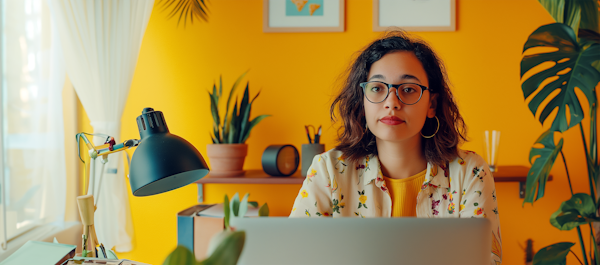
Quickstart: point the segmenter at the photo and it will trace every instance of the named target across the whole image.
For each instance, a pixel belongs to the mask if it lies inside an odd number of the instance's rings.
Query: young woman
[[[491,258],[492,264],[500,264],[502,255],[499,221],[494,181],[487,164],[481,157],[473,152],[458,149],[458,144],[466,140],[466,128],[450,90],[445,69],[441,60],[425,42],[409,37],[403,32],[395,31],[372,43],[358,56],[348,71],[347,78],[341,91],[331,106],[331,118],[335,121],[335,111],[339,112],[343,122],[337,147],[315,157],[293,207],[290,217],[309,217],[322,216],[345,217],[387,217],[414,216],[424,218],[454,217],[459,218],[487,218],[491,221],[493,238]]]

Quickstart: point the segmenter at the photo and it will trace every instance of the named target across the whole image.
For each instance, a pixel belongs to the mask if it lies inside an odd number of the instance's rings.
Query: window
[[[0,46],[1,70],[1,99],[2,109],[0,117],[1,122],[0,165],[4,168],[0,173],[0,224],[0,241],[9,240],[38,225],[63,220],[65,212],[66,184],[63,117],[62,110],[62,92],[65,76],[64,67],[61,62],[62,52],[56,42],[58,33],[52,30],[49,7],[46,0],[1,0],[0,15],[2,21]]]

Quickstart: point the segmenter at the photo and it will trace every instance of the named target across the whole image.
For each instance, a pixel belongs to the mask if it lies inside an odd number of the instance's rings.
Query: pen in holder
[[[317,155],[323,153],[325,150],[325,145],[316,143],[317,144],[302,144],[301,151],[301,172],[302,176],[306,177],[308,169],[309,169],[312,163],[313,158]]]
[[[485,149],[486,161],[488,164],[491,172],[497,172],[498,168],[497,167],[497,161],[499,144],[500,136],[500,131],[495,130],[491,131],[491,139],[490,136],[490,131],[486,130],[485,132]]]

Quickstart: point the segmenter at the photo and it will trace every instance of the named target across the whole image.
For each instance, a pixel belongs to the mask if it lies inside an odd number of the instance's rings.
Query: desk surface
[[[233,177],[211,177],[210,174],[196,182],[198,184],[216,183],[225,184],[302,184],[305,178],[301,174],[299,170],[291,176],[285,177],[281,176],[277,177],[268,175],[262,170],[247,170],[245,175]],[[525,182],[530,167],[524,166],[499,166],[498,171],[493,173],[495,182]],[[551,174],[548,179],[549,181],[553,179]]]

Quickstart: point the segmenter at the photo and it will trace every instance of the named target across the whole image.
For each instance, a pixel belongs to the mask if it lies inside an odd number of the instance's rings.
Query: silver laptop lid
[[[247,231],[244,249],[238,263],[242,265],[267,264],[395,264],[458,264],[490,264],[491,254],[491,223],[485,218],[438,218],[434,219],[418,218],[310,218],[265,217],[261,218],[232,218],[232,226],[239,230]]]

